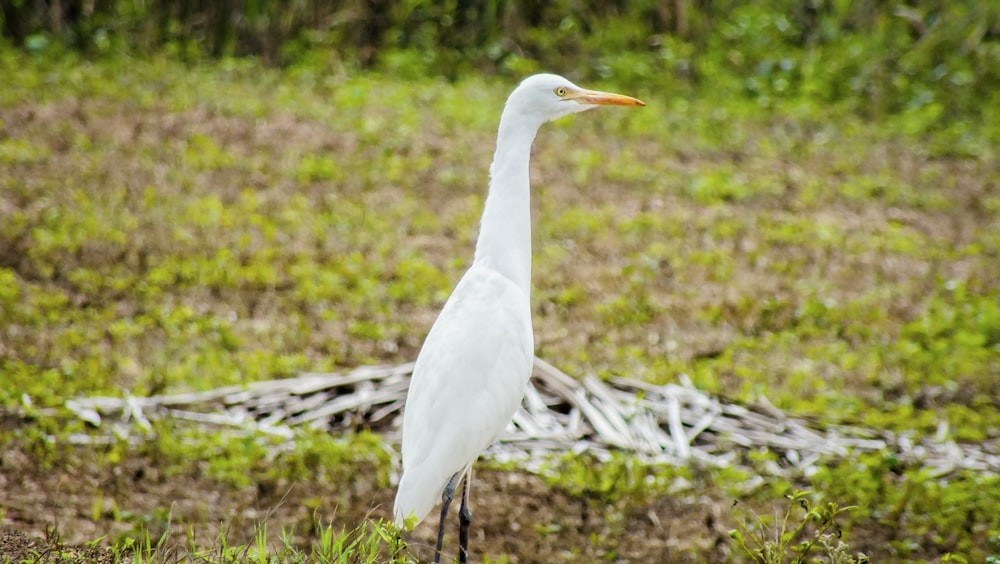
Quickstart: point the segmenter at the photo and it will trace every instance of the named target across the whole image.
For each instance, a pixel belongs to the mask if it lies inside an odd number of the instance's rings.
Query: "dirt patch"
[[[47,534],[44,538],[30,535],[22,531],[11,529],[0,530],[0,555],[4,562],[32,562],[75,561],[88,562],[97,564],[110,563],[115,561],[113,553],[106,547],[89,545],[69,546],[61,542],[56,534]]]
[[[258,484],[252,487],[234,488],[193,472],[164,477],[150,460],[137,456],[106,467],[81,459],[72,469],[44,468],[24,452],[5,452],[0,477],[4,487],[1,554],[16,561],[27,555],[43,555],[55,550],[77,551],[84,562],[110,558],[102,548],[131,537],[142,544],[147,530],[154,546],[164,533],[168,534],[160,553],[176,557],[218,547],[223,534],[228,547],[251,543],[259,525],[266,522],[272,547],[280,547],[281,530],[294,531],[295,544],[305,547],[316,540],[318,526],[353,527],[367,518],[389,518],[394,488],[379,488],[370,472],[359,471],[349,483],[306,482]],[[477,472],[473,500],[472,550],[476,557],[506,555],[510,562],[607,561],[726,561],[730,551],[723,515],[732,501],[712,496],[683,496],[609,502],[578,497],[550,487],[538,476],[517,472],[486,470]],[[437,523],[436,512],[406,538],[411,553],[422,559],[431,558]],[[457,553],[457,519],[448,526],[444,549],[449,556]]]

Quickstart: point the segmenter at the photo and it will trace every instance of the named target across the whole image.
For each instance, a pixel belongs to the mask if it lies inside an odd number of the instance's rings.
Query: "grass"
[[[303,492],[294,502],[337,515],[336,532],[388,514],[391,456],[377,438],[301,435],[291,447],[264,437],[238,437],[165,426],[145,444],[113,443],[95,455],[68,445],[69,434],[89,431],[83,423],[49,418],[37,412],[79,395],[177,392],[365,364],[412,360],[436,312],[471,257],[499,109],[511,85],[492,80],[400,80],[379,74],[339,75],[311,69],[269,70],[241,60],[186,67],[167,59],[86,61],[70,54],[38,58],[0,49],[0,168],[0,406],[26,408],[35,425],[4,425],[1,441],[31,473],[82,474],[106,486],[63,486],[94,518],[63,523],[77,541],[116,532],[136,544],[144,519],[175,532],[221,519],[208,503],[171,513],[171,503],[186,497],[165,484],[226,492],[219,503],[241,516],[298,484],[331,484],[319,497]],[[642,111],[593,113],[546,126],[533,151],[536,351],[572,374],[626,375],[665,383],[686,372],[699,387],[746,402],[764,396],[781,408],[825,423],[859,423],[891,431],[995,444],[1000,428],[1000,282],[1000,175],[984,129],[967,123],[958,152],[951,131],[928,130],[900,115],[873,122],[810,102],[686,96],[670,92],[631,92],[649,103]],[[551,508],[526,509],[540,528],[526,522],[513,543],[501,514],[480,544],[489,557],[581,551],[588,541],[605,551],[582,557],[642,556],[624,528],[654,509],[686,515],[692,487],[724,509],[734,495],[763,512],[792,489],[807,487],[856,510],[837,518],[853,549],[878,559],[931,560],[956,553],[975,562],[1000,551],[1000,510],[996,475],[928,476],[916,462],[879,454],[832,464],[798,483],[771,483],[747,494],[747,476],[613,463],[596,473],[586,460],[559,463],[548,484],[560,496]],[[266,521],[270,548],[295,522],[300,546],[322,538],[314,518],[289,510]],[[703,560],[715,554],[698,540],[730,530],[686,530],[679,524],[655,536],[685,539],[662,550]],[[221,518],[235,530],[246,560],[261,552],[253,518]],[[140,501],[125,494],[139,472],[155,475]],[[218,549],[218,538],[201,532],[191,551]],[[502,473],[487,474],[498,491],[507,491]],[[574,529],[565,513],[583,511]]]
[[[11,544],[22,543],[19,562],[128,562],[143,563],[178,562],[254,563],[267,564],[274,562],[302,563],[347,564],[366,562],[405,564],[417,562],[404,553],[405,546],[393,525],[377,519],[371,519],[350,530],[337,530],[331,525],[321,527],[317,532],[317,541],[307,548],[296,544],[293,531],[285,529],[281,531],[277,541],[273,540],[265,522],[256,526],[251,543],[230,546],[224,531],[211,549],[204,549],[193,543],[186,546],[171,543],[168,531],[154,539],[146,528],[137,537],[128,537],[110,546],[102,546],[103,537],[79,547],[71,547],[64,544],[56,531],[48,529],[44,540],[19,535],[9,540],[5,549],[11,548]],[[5,551],[3,561],[8,562],[13,553]],[[189,533],[188,541],[194,541],[194,535]]]
[[[839,540],[841,532],[837,525],[837,518],[858,508],[856,507],[838,507],[837,503],[829,502],[812,505],[809,491],[796,491],[787,495],[788,507],[779,519],[764,518],[753,513],[752,518],[745,515],[737,515],[738,529],[734,529],[729,533],[741,551],[757,564],[781,563],[790,560],[794,562],[807,562],[810,552],[821,553],[818,557],[820,561],[841,564],[850,564],[870,562],[865,554],[850,555],[846,544]],[[733,510],[735,514],[739,508],[735,503]],[[793,515],[800,510],[801,516]]]

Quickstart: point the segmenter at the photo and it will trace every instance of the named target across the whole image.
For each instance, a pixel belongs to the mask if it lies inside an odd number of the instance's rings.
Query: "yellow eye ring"
[[[568,92],[566,88],[564,87],[557,87],[554,91],[557,96],[562,97],[566,96]]]

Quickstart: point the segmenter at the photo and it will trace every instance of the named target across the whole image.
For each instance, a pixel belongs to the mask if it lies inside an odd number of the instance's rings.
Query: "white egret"
[[[440,497],[442,502],[434,562],[439,562],[446,515],[457,485],[462,481],[459,562],[466,562],[469,526],[471,519],[468,502],[473,462],[504,430],[522,400],[534,358],[530,303],[531,235],[529,164],[531,145],[540,126],[546,122],[603,105],[640,106],[644,103],[632,97],[583,89],[564,78],[548,73],[527,77],[509,96],[500,119],[496,150],[490,170],[490,181],[473,262],[453,291],[428,334],[415,365],[404,410],[402,433],[402,472],[394,507],[395,522],[401,527],[409,516],[422,522]]]

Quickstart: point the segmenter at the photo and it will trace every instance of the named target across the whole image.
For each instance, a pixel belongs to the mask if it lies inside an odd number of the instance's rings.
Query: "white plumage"
[[[440,350],[434,355],[421,354],[418,358],[404,416],[403,472],[395,504],[395,516],[398,523],[412,513],[421,521],[440,499],[443,489],[451,477],[471,464],[503,431],[520,402],[531,370],[533,343],[527,294],[509,279],[492,269],[473,267],[462,279],[428,336],[423,350]],[[496,296],[493,302],[480,299],[479,295]],[[474,346],[456,346],[456,343],[474,343]],[[454,373],[462,376],[449,378]]]
[[[432,327],[415,364],[403,416],[402,472],[394,507],[395,522],[401,526],[410,515],[421,522],[432,509],[451,480],[453,486],[465,476],[480,453],[501,435],[522,399],[533,362],[533,338],[530,307],[531,237],[529,168],[530,148],[538,129],[544,122],[601,105],[644,105],[639,101],[626,96],[585,90],[557,75],[543,74],[526,78],[509,97],[500,120],[496,152],[490,171],[490,182],[473,263],[460,281]],[[460,561],[464,561],[465,547],[461,546]]]

